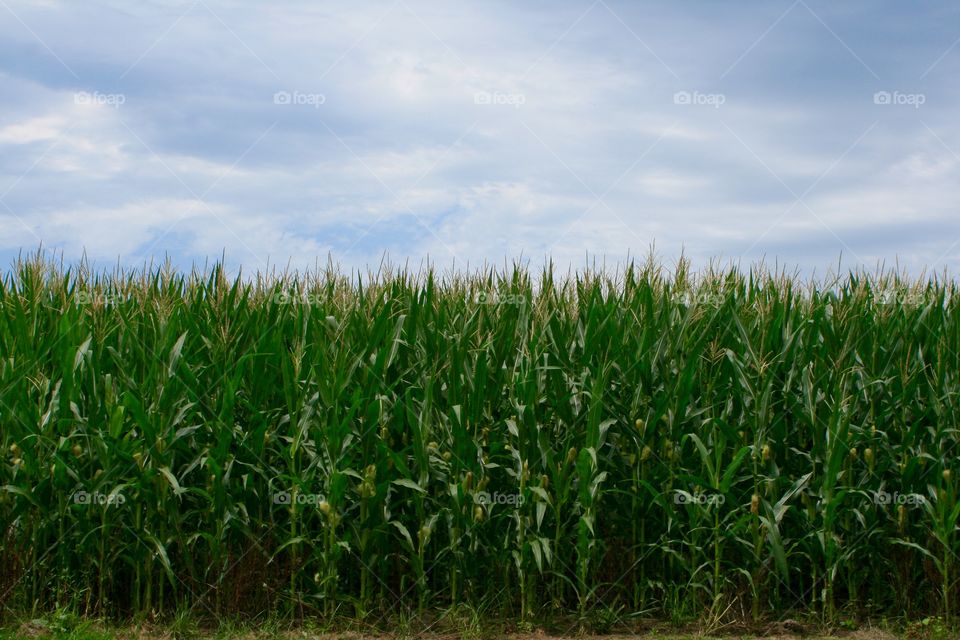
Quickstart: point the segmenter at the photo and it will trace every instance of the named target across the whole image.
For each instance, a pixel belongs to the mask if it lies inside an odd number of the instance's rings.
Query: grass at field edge
[[[90,620],[79,620],[72,629],[58,628],[56,622],[45,619],[0,625],[0,640],[373,640],[425,638],[432,640],[481,640],[487,638],[510,640],[537,640],[575,638],[603,638],[609,640],[636,638],[643,640],[787,640],[802,638],[806,640],[956,640],[957,634],[927,620],[885,629],[867,626],[854,630],[817,631],[808,626],[797,632],[792,632],[775,623],[767,626],[764,630],[755,629],[748,631],[729,627],[709,633],[693,624],[679,627],[665,623],[632,630],[620,629],[607,633],[581,632],[575,629],[565,632],[551,632],[535,626],[524,632],[509,630],[506,624],[491,624],[482,629],[475,628],[459,629],[446,627],[421,629],[401,624],[391,632],[378,631],[364,632],[346,630],[333,630],[309,624],[293,627],[269,623],[259,626],[226,624],[216,629],[202,629],[190,623],[176,622],[168,625],[136,624],[117,626]]]

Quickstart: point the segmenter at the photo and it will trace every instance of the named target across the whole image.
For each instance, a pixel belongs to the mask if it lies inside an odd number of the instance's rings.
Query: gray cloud
[[[138,261],[168,254],[187,264],[226,251],[234,266],[261,268],[266,260],[310,264],[329,253],[351,267],[379,261],[380,257],[497,262],[522,254],[579,264],[585,252],[617,258],[644,253],[653,242],[668,257],[684,251],[696,260],[778,258],[807,270],[832,268],[841,250],[850,261],[896,260],[912,269],[958,264],[956,215],[960,136],[953,118],[959,95],[950,80],[958,66],[956,7],[888,2],[782,2],[752,6],[699,2],[432,3],[412,1],[329,4],[214,1],[125,3],[7,2],[0,28],[0,198],[0,258],[43,244],[66,255]],[[875,104],[879,90],[903,104]]]

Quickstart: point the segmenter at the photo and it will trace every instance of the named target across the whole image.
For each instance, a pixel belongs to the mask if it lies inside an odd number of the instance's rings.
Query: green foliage
[[[809,283],[763,270],[691,273],[684,262],[669,276],[654,264],[630,265],[617,274],[582,273],[559,281],[548,267],[537,279],[523,269],[462,275],[387,271],[354,280],[334,270],[230,280],[219,265],[206,272],[180,273],[168,268],[97,275],[82,265],[66,272],[35,258],[18,263],[0,284],[0,599],[7,612],[66,610],[110,617],[248,614],[348,616],[370,622],[423,615],[425,610],[480,611],[528,620],[556,610],[601,627],[641,610],[676,619],[709,609],[711,620],[746,610],[758,618],[801,609],[835,620],[843,612],[886,608],[896,614],[954,616],[957,608],[957,472],[960,318],[954,283],[856,274],[828,283]]]

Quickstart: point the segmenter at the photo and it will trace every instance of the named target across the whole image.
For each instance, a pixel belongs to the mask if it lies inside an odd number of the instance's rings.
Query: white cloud
[[[879,109],[871,101],[874,79],[805,11],[789,16],[724,79],[719,77],[769,23],[766,16],[731,7],[720,15],[710,9],[609,2],[610,9],[561,2],[549,9],[511,3],[440,5],[413,0],[395,5],[278,6],[208,0],[209,10],[179,2],[55,4],[14,3],[16,10],[79,77],[74,79],[29,33],[14,23],[0,25],[1,47],[32,47],[40,56],[0,65],[0,86],[11,99],[0,107],[0,192],[11,186],[5,201],[40,237],[77,256],[83,249],[100,256],[174,253],[194,260],[226,252],[255,267],[267,256],[310,264],[314,255],[331,251],[352,261],[378,260],[381,253],[478,261],[548,252],[579,264],[585,251],[612,256],[643,253],[654,240],[665,254],[756,256],[776,250],[786,259],[814,267],[843,247],[833,233],[864,257],[904,255],[918,264],[935,260],[949,244],[959,160],[943,146],[960,149],[948,76],[930,78],[924,110]],[[923,42],[882,67],[876,44],[842,27],[874,16],[866,4],[822,16],[895,87],[897,76],[921,73],[939,53]],[[10,253],[36,241],[7,215],[0,250]],[[275,105],[271,98],[277,90],[324,94],[323,105]],[[676,91],[723,94],[721,108],[673,103]],[[78,92],[123,96],[123,104],[74,99]],[[476,104],[478,91],[506,95],[500,104]],[[784,210],[827,171],[805,199],[816,215],[800,205]],[[676,79],[645,47],[649,47],[681,77]]]
[[[65,130],[65,118],[58,116],[33,117],[0,128],[0,144],[7,144],[20,145],[57,139]]]

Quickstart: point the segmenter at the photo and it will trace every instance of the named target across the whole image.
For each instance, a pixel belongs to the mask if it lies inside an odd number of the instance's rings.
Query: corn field
[[[289,614],[372,619],[399,608],[415,612],[465,606],[518,620],[609,611],[668,618],[703,614],[761,621],[800,611],[833,620],[842,615],[955,616],[958,605],[960,486],[954,472],[960,421],[960,309],[953,281],[858,273],[816,282],[766,270],[663,268],[651,261],[562,277],[519,267],[463,273],[385,269],[362,277],[328,269],[231,278],[220,265],[187,273],[166,267],[101,272],[30,258],[19,260],[0,281],[0,600],[5,615],[66,607],[92,616]]]

